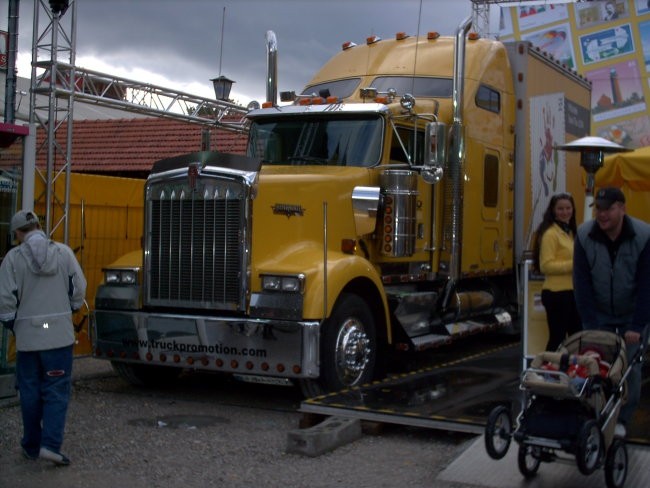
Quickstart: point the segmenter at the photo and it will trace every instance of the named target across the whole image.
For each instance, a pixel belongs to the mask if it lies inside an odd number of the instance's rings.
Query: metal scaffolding
[[[45,232],[50,236],[63,225],[64,242],[68,244],[69,236],[68,223],[73,124],[73,110],[75,101],[152,116],[171,118],[182,121],[225,130],[246,131],[246,108],[225,100],[208,99],[156,86],[81,68],[75,66],[76,34],[76,5],[78,0],[34,0],[34,12],[30,106],[30,125],[45,134],[44,140],[36,146],[34,161],[46,160],[45,172],[37,166],[35,173],[44,181],[45,193],[35,196],[34,203],[41,202],[45,205]],[[54,185],[60,181],[65,185],[65,200],[56,199]],[[23,178],[31,178],[26,173]]]
[[[490,5],[496,5],[518,3],[516,4],[537,3],[560,3],[549,0],[471,0],[472,4],[472,13],[474,29],[481,37],[489,38],[491,37],[495,38],[498,36],[489,31],[490,25]],[[583,1],[590,1],[588,0],[575,0],[574,4]]]
[[[76,12],[76,0],[54,1],[34,0],[34,7],[30,104],[30,126],[41,129],[46,136],[43,144],[37,144],[35,157],[45,152],[47,161],[45,175],[37,166],[36,173],[45,183],[45,194],[37,196],[35,201],[43,201],[45,205],[45,232],[50,236],[59,226],[64,225],[64,242],[68,242],[68,221],[67,221],[70,179],[70,158],[72,147],[72,126],[74,99],[73,92],[64,99],[57,98],[57,77],[59,58],[64,58],[73,67],[75,62]],[[53,189],[55,182],[61,178],[65,180],[65,202],[55,201]],[[61,144],[61,138],[57,139],[57,130],[66,122],[65,145]],[[53,209],[58,206],[62,211],[62,215],[58,222],[53,223]],[[74,84],[74,69],[70,81]],[[49,75],[41,76],[41,71],[45,71]],[[23,175],[26,179],[32,175]]]

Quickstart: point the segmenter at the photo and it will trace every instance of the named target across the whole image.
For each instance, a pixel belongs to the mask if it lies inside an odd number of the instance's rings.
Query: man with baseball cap
[[[72,250],[66,245],[50,240],[41,229],[38,217],[32,210],[21,210],[12,217],[9,227],[19,244],[8,252],[0,265],[0,321],[14,333],[16,342],[16,377],[20,400],[23,424],[22,451],[26,458],[32,460],[42,458],[59,465],[67,465],[71,461],[59,451],[63,441],[65,421],[70,395],[74,337],[72,313],[83,305],[86,287],[86,279]]]
[[[625,338],[628,360],[638,351],[642,331],[650,321],[650,225],[639,219],[626,215],[625,196],[619,188],[607,187],[596,191],[593,207],[596,219],[585,222],[579,227],[574,247],[573,278],[576,301],[584,329],[597,329],[615,332]],[[628,396],[626,404],[621,409],[615,435],[624,437],[626,433],[625,425],[630,422],[640,399],[641,387],[641,363],[636,363],[628,377]]]
[[[596,193],[594,202],[591,206],[595,206],[597,210],[608,210],[614,203],[619,202],[625,205],[625,197],[623,193],[619,188],[613,187],[607,187],[605,188],[599,189]]]

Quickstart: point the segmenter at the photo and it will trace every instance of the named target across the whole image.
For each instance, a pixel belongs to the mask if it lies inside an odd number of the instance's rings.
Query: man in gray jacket
[[[579,227],[574,247],[573,279],[576,301],[584,329],[598,329],[616,332],[625,340],[628,360],[639,350],[641,334],[645,326],[650,322],[650,225],[638,219],[626,215],[625,196],[619,188],[609,187],[600,189],[595,196],[595,219],[584,223]],[[628,398],[621,410],[616,428],[616,435],[624,437],[626,433],[625,425],[629,423],[640,400],[642,371],[641,364],[637,362],[628,378]]]
[[[70,395],[74,337],[72,311],[80,309],[83,305],[86,287],[86,280],[73,252],[68,246],[50,240],[41,229],[38,218],[33,211],[20,210],[11,218],[10,229],[20,244],[9,251],[0,265],[0,321],[14,332],[17,352],[16,365],[16,377],[20,400],[23,424],[22,450],[25,457],[34,460],[40,457],[59,465],[66,465],[71,462],[60,450],[63,440],[65,421]]]

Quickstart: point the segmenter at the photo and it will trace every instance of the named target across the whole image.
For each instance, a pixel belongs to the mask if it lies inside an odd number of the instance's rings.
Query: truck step
[[[416,351],[434,348],[449,344],[454,341],[461,338],[483,332],[491,331],[508,324],[505,322],[495,319],[490,321],[469,320],[447,324],[443,326],[438,327],[438,333],[425,334],[411,339]]]

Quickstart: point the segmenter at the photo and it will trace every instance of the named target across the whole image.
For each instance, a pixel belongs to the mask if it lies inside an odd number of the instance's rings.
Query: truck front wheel
[[[329,319],[324,323],[321,335],[320,364],[320,377],[317,381],[309,380],[304,380],[301,384],[303,392],[306,396],[313,396],[367,383],[373,379],[377,357],[377,336],[374,318],[366,301],[357,295],[349,293],[341,295]]]

